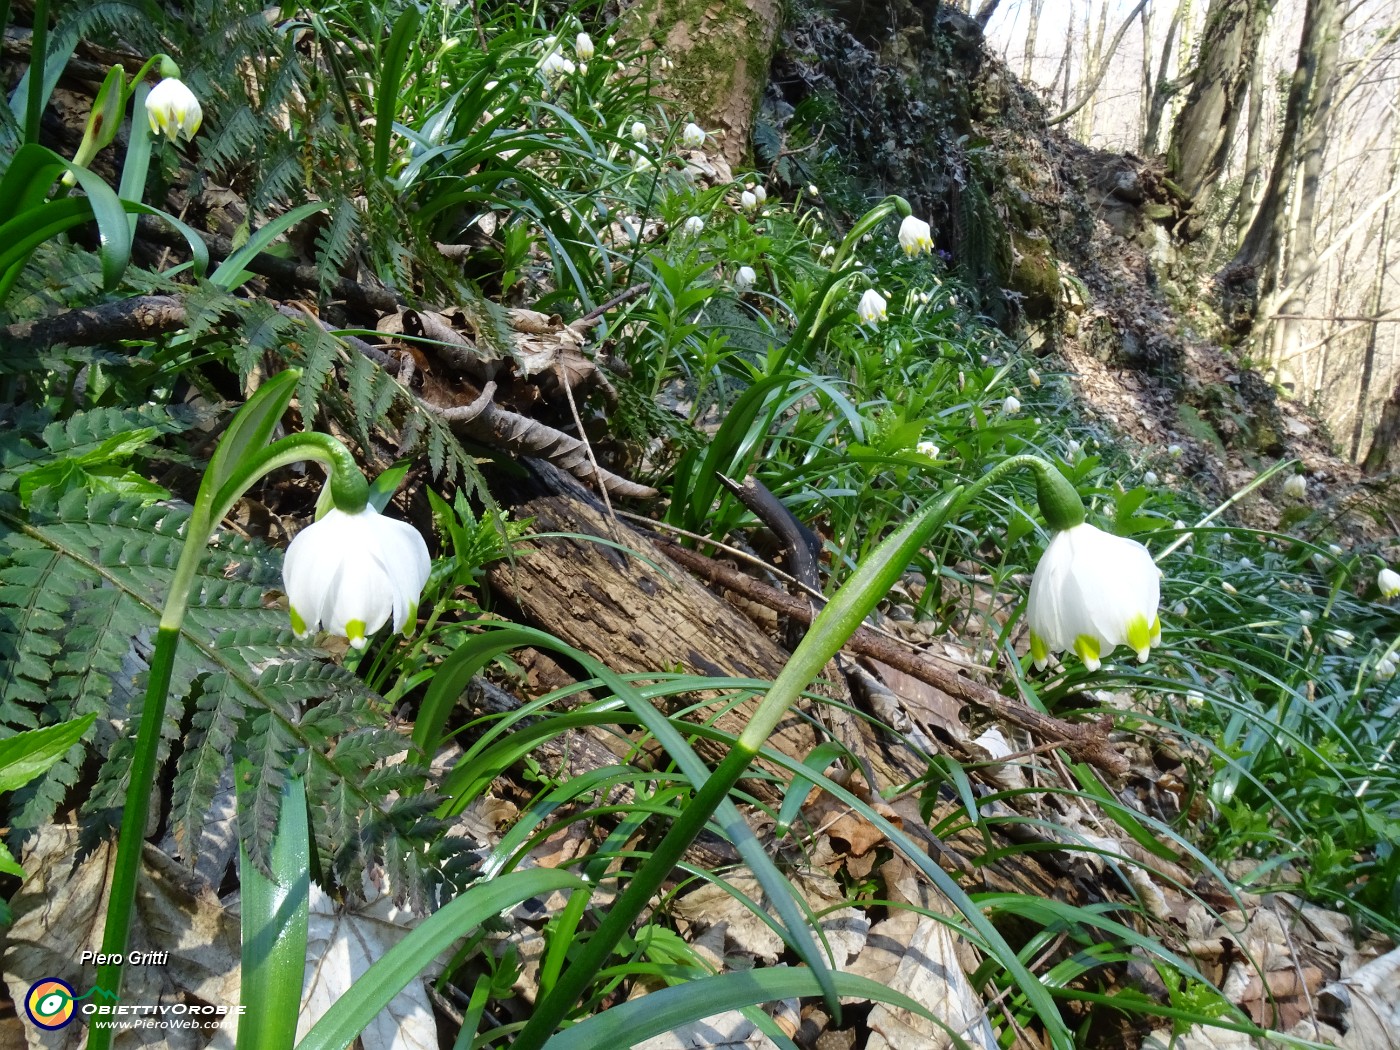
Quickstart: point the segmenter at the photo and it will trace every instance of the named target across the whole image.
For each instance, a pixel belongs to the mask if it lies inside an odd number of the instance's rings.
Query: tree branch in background
[[[1147,5],[1148,0],[1140,0],[1119,26],[1106,51],[1102,54],[1092,80],[1079,100],[1059,114],[1047,121],[1047,125],[1053,126],[1063,122],[1076,114],[1090,102],[1106,75],[1109,65],[1130,25]]]

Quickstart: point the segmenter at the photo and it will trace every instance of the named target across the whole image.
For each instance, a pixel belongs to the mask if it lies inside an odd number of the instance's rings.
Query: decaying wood
[[[936,664],[923,655],[861,627],[846,643],[849,651],[881,661],[988,713],[1002,722],[1022,728],[1043,741],[1060,743],[1072,756],[1118,778],[1128,773],[1128,760],[1113,747],[1108,737],[1113,723],[1107,714],[1094,723],[1071,723],[1035,711],[1000,695],[990,688]],[[719,562],[660,537],[652,537],[669,557],[709,580],[799,621],[810,623],[816,616],[808,599],[792,597]]]
[[[679,667],[698,674],[771,680],[780,672],[788,657],[739,613],[683,571],[665,571],[666,560],[651,538],[609,518],[598,500],[572,479],[547,463],[526,461],[526,477],[502,477],[491,491],[518,516],[533,518],[537,532],[580,533],[580,539],[556,538],[539,540],[488,570],[490,585],[519,609],[523,618],[622,672],[656,672]],[[780,726],[769,743],[786,754],[805,757],[816,741],[810,726],[792,714]],[[757,702],[749,700],[716,719],[718,727],[737,734],[742,731]],[[708,760],[722,758],[723,748],[700,741],[696,746]],[[629,554],[586,538],[592,536],[620,543],[634,552]]]

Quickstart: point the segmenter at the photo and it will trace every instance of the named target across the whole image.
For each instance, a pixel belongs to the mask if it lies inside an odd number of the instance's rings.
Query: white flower
[[[1304,609],[1298,612],[1298,618],[1300,623],[1306,626],[1312,624],[1315,619],[1315,614],[1310,610]]]
[[[930,227],[928,223],[912,216],[904,217],[898,232],[898,240],[905,254],[912,257],[922,252],[932,252],[933,246]]]
[[[1386,567],[1380,570],[1377,576],[1377,585],[1382,596],[1388,599],[1400,595],[1400,574]]]
[[[198,100],[191,90],[177,78],[167,77],[159,82],[147,95],[146,106],[151,134],[162,133],[173,139],[183,138],[187,141],[191,140],[200,126],[202,119],[202,109]]]
[[[807,188],[807,193],[811,196],[816,197],[820,196],[818,187],[814,184],[809,184]]]
[[[1033,368],[1029,368],[1027,372],[1027,377],[1033,388],[1040,388],[1042,380],[1037,370]]]
[[[1307,485],[1306,478],[1301,474],[1292,474],[1285,481],[1283,485],[1283,491],[1286,496],[1296,500],[1304,500],[1306,496]]]
[[[575,64],[557,51],[551,51],[544,60],[541,67],[546,76],[552,79],[559,79],[575,72]]]
[[[756,281],[756,274],[753,268],[749,266],[741,266],[737,272],[733,281],[734,288],[740,295],[745,294],[752,289]]]
[[[1160,596],[1159,572],[1145,546],[1133,540],[1112,535],[1084,522],[1055,535],[1034,571],[1027,607],[1031,653],[1037,669],[1046,667],[1050,654],[1074,649],[1090,672],[1099,669],[1101,659],[1121,644],[1128,644],[1143,662],[1152,647],[1160,642],[1159,600]]]
[[[1013,415],[1019,412],[1021,408],[1021,402],[1014,396],[1008,396],[1003,403],[1003,407],[1006,414]]]
[[[1072,439],[1068,441],[1066,448],[1066,459],[1072,461],[1078,457],[1082,449],[1082,445],[1076,440]]]
[[[1336,558],[1341,558],[1346,552],[1340,545],[1333,543],[1328,545],[1328,550],[1331,555]]]
[[[755,194],[749,190],[745,190],[741,193],[740,202],[743,210],[752,213],[758,206],[758,200]]]
[[[1355,637],[1353,633],[1345,629],[1338,628],[1326,631],[1326,638],[1335,646],[1340,649],[1345,649],[1350,647],[1355,641]]]
[[[931,441],[924,440],[917,443],[916,452],[930,458],[936,458],[939,453],[939,447]]]
[[[688,149],[698,149],[702,147],[706,139],[706,134],[704,130],[693,122],[686,124],[681,134],[681,144]]]
[[[1173,607],[1172,611],[1176,616],[1184,618],[1188,615],[1188,607],[1184,601],[1178,601]]]
[[[332,508],[323,518],[299,532],[288,547],[283,566],[284,587],[289,601],[292,626],[299,638],[319,629],[348,638],[353,648],[364,649],[367,639],[391,619],[396,632],[416,622],[418,600],[431,570],[427,547],[420,533],[407,523],[383,516],[369,506],[355,514]]]
[[[874,325],[887,318],[887,302],[875,288],[866,289],[857,306],[856,312],[861,321]]]
[[[753,186],[752,191],[755,198],[760,205],[765,204],[767,197],[766,190],[761,183]]]
[[[1203,694],[1195,690],[1190,690],[1185,695],[1185,699],[1188,707],[1195,709],[1203,708],[1205,702],[1205,698]]]
[[[580,60],[586,62],[592,59],[595,53],[595,46],[589,34],[585,32],[581,32],[577,34],[575,42],[575,53]]]
[[[1143,482],[1146,487],[1154,487],[1159,483],[1159,479],[1154,471],[1148,470],[1143,476]]]
[[[1184,451],[1179,444],[1170,444],[1167,449],[1168,455],[1174,458],[1180,457]]]
[[[836,252],[836,248],[832,245],[828,244],[823,247],[820,252],[820,258],[824,260],[833,257]]]
[[[647,126],[642,121],[636,121],[631,125],[630,132],[632,139],[637,142],[641,142],[647,138],[648,132]]]
[[[1377,679],[1388,680],[1396,676],[1397,668],[1397,663],[1395,654],[1387,654],[1378,661],[1375,667],[1374,674]]]
[[[697,236],[704,230],[704,220],[698,216],[690,216],[683,223],[682,230],[685,235],[693,237]]]
[[[1233,596],[1238,594],[1237,589],[1232,584],[1227,581],[1221,581],[1221,589],[1226,593]]]

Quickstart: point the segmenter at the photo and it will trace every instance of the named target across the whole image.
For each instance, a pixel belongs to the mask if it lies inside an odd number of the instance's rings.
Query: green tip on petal
[[[1045,640],[1032,630],[1030,634],[1030,646],[1032,658],[1036,668],[1041,671],[1048,664],[1049,652]]]
[[[366,634],[366,621],[356,619],[347,621],[346,626],[346,636],[351,646],[358,650],[364,649],[367,643]]]
[[[1140,614],[1133,617],[1128,623],[1126,635],[1129,646],[1134,649],[1140,662],[1145,662],[1148,657],[1152,642],[1153,626],[1149,624],[1145,615]]]
[[[291,625],[295,635],[298,637],[303,637],[309,633],[307,625],[305,621],[295,608],[291,607],[289,610]]]
[[[1151,634],[1150,641],[1153,646],[1159,645],[1161,641],[1161,630],[1160,617],[1155,614],[1151,626]]]
[[[1088,635],[1079,635],[1074,641],[1074,649],[1084,663],[1086,669],[1091,672],[1097,671],[1101,667],[1100,652],[1100,646],[1098,640]]]

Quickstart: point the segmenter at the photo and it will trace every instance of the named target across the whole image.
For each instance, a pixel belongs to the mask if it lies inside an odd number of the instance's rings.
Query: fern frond
[[[316,240],[318,273],[320,284],[320,297],[323,302],[329,298],[331,289],[341,276],[341,272],[349,262],[358,245],[360,226],[357,209],[352,201],[341,197],[333,206],[330,220],[321,230]]]

